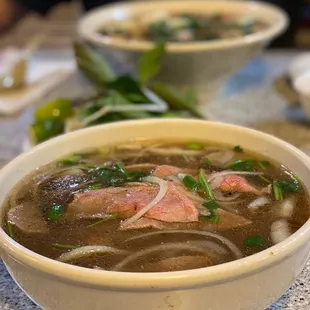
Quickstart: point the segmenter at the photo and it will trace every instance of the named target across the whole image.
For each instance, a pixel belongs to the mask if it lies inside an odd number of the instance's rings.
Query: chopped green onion
[[[219,222],[220,220],[220,215],[218,214],[216,214],[213,222],[216,226]]]
[[[183,182],[185,186],[191,190],[195,190],[199,187],[199,183],[198,182],[195,178],[189,175],[187,175],[183,178]]]
[[[246,237],[243,242],[244,247],[249,248],[259,247],[263,247],[267,245],[267,241],[265,237],[261,235],[252,235],[247,237]]]
[[[200,169],[199,178],[200,185],[202,189],[208,196],[211,200],[215,200],[215,197],[213,192],[209,185],[205,176],[204,170],[202,169]]]
[[[51,245],[53,246],[53,247],[65,249],[76,249],[80,247],[81,246],[68,245],[57,243]]]
[[[208,201],[204,203],[203,202],[203,206],[207,208],[210,213],[209,215],[200,215],[200,219],[201,218],[204,220],[210,220],[214,218],[214,224],[217,224],[219,221],[220,217],[221,216],[214,211],[219,208],[220,208],[220,205],[216,202],[213,199],[212,201]]]
[[[270,184],[273,182],[271,181],[267,178],[262,175],[259,175],[259,178],[264,181]]]
[[[239,145],[236,145],[233,149],[234,152],[241,153],[243,152],[243,148]]]
[[[125,175],[127,175],[127,174],[124,164],[121,162],[116,162],[115,165],[117,167],[119,171]]]
[[[13,239],[14,239],[14,235],[13,226],[8,220],[7,222],[7,229],[9,236]]]
[[[52,221],[56,221],[60,219],[63,214],[65,210],[64,206],[56,204],[55,204],[49,209],[48,214],[48,220]]]
[[[65,166],[69,166],[77,164],[82,158],[82,156],[77,154],[74,154],[61,160],[61,163]]]
[[[264,170],[269,166],[270,166],[270,162],[269,162],[265,160],[263,161],[258,161],[258,165]]]
[[[199,150],[203,149],[203,145],[199,143],[193,142],[191,142],[187,144],[187,148],[193,150]]]
[[[87,226],[87,228],[90,228],[101,224],[102,223],[106,222],[106,221],[115,219],[119,218],[119,215],[115,214],[116,215],[112,215],[108,217],[95,222],[96,223],[93,223]]]
[[[272,184],[275,200],[283,200],[284,198],[284,196],[282,190],[277,181],[274,181]]]

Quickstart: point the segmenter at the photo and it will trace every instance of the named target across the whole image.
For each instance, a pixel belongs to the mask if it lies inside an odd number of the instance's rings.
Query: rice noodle
[[[275,221],[271,226],[271,238],[274,244],[280,243],[281,242],[288,238],[291,234],[290,228],[288,223],[286,220],[280,219],[282,220]]]
[[[227,196],[226,196],[221,192],[223,191],[214,191],[214,195],[216,199],[217,200],[221,202],[233,202],[233,201],[241,196],[241,194],[240,192],[232,193],[231,195]]]
[[[236,245],[231,242],[231,241],[224,237],[210,232],[201,231],[197,230],[167,230],[163,231],[159,231],[142,234],[131,238],[125,241],[128,242],[142,238],[161,234],[175,234],[179,233],[192,234],[200,235],[214,238],[220,241],[228,247],[235,255],[238,259],[242,257],[243,257],[243,255]]]
[[[253,211],[258,209],[258,208],[262,207],[271,203],[270,199],[268,197],[264,196],[263,196],[261,197],[260,197],[252,201],[248,206],[249,209]]]
[[[85,246],[78,248],[66,253],[62,254],[57,260],[61,262],[66,262],[95,254],[123,254],[123,255],[128,253],[128,251],[118,249],[106,246]]]
[[[180,250],[184,251],[184,250],[201,253],[206,254],[206,249],[201,246],[201,244],[192,244],[183,242],[179,242],[177,243],[170,243],[162,244],[150,247],[133,254],[132,254],[127,257],[113,268],[113,271],[117,271],[121,270],[124,266],[130,263],[138,258],[152,253],[158,251],[162,252],[166,252],[172,250]]]
[[[190,150],[179,148],[151,148],[146,151],[149,153],[151,153],[159,155],[165,155],[163,156],[170,155],[179,155],[196,156],[204,154],[206,152],[203,150]]]
[[[121,223],[121,226],[124,227],[128,225],[132,224],[138,220],[145,214],[153,207],[164,198],[166,194],[168,189],[168,185],[167,181],[164,180],[157,177],[147,177],[142,180],[146,182],[156,183],[160,186],[159,191],[155,198],[138,212],[133,216],[131,218],[127,219]]]
[[[296,202],[297,201],[293,198],[288,198],[284,200],[283,200],[278,207],[278,215],[284,218],[289,218],[293,215]]]

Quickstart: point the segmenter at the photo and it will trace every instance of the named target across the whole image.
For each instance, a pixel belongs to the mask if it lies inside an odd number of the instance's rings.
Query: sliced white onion
[[[271,226],[271,238],[274,244],[280,243],[281,242],[288,238],[291,234],[290,228],[288,223],[286,220],[280,219],[282,220],[275,221]]]
[[[205,153],[205,151],[203,150],[190,150],[179,148],[151,148],[146,151],[149,153],[151,153],[159,155],[182,155],[193,156],[197,156]]]
[[[120,254],[125,255],[123,254],[128,254],[128,251],[118,249],[106,246],[85,246],[78,248],[66,253],[62,254],[57,260],[61,262],[66,262],[85,257],[95,254]]]
[[[259,172],[255,172],[239,171],[235,171],[228,170],[212,174],[208,179],[208,182],[211,182],[217,178],[222,177],[229,175],[262,175],[265,173]]]
[[[238,259],[242,257],[243,257],[243,255],[236,245],[231,242],[231,241],[224,237],[210,232],[201,231],[197,230],[166,230],[164,231],[159,231],[142,234],[131,238],[126,241],[127,242],[128,242],[142,238],[162,234],[175,234],[179,233],[188,234],[193,234],[211,237],[216,239],[220,241],[228,247],[235,255]]]
[[[172,176],[168,176],[164,179],[171,181],[172,181],[177,184],[181,184],[181,182],[179,178],[177,176],[171,175]]]
[[[270,199],[268,197],[264,196],[260,197],[252,201],[248,206],[249,209],[254,211],[255,210],[256,210],[261,207],[262,207],[271,203]]]
[[[283,200],[278,207],[278,215],[284,218],[288,218],[292,217],[296,203],[296,200],[293,198],[288,198],[284,200]]]
[[[138,220],[152,208],[164,198],[167,192],[168,188],[168,182],[164,180],[157,177],[153,177],[149,176],[150,177],[143,178],[143,181],[153,183],[157,183],[159,186],[159,191],[155,198],[138,212],[133,216],[122,222],[121,225],[123,228],[124,226],[132,224]]]
[[[210,154],[206,157],[212,162],[210,163],[218,163],[224,166],[225,165],[229,163],[233,158],[235,155],[236,154],[232,151],[228,150],[229,151],[225,150],[227,151],[217,151]]]
[[[140,257],[156,252],[160,251],[161,252],[165,252],[173,250],[180,250],[184,251],[184,250],[201,253],[206,254],[206,249],[199,244],[192,244],[183,242],[180,242],[176,243],[172,243],[162,244],[150,247],[136,253],[132,254],[127,257],[113,268],[113,271],[117,271],[121,270],[124,266],[139,258]]]
[[[232,193],[232,194],[228,196],[223,194],[221,191],[214,191],[214,195],[216,199],[217,200],[221,202],[233,202],[233,201],[241,196],[241,193],[239,192]]]

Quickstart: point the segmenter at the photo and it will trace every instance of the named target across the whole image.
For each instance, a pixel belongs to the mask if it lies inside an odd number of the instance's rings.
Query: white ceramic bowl
[[[127,273],[92,270],[61,263],[44,257],[24,248],[9,237],[4,231],[0,229],[0,242],[1,256],[12,277],[28,295],[44,309],[62,310],[147,310],[203,310],[207,309],[218,310],[262,310],[276,300],[287,290],[304,267],[310,253],[310,220],[305,225],[289,238],[277,245],[252,256],[213,267],[176,272],[156,273]],[[279,160],[298,175],[308,188],[310,188],[310,159],[294,147],[274,137],[252,130],[227,124],[193,120],[154,119],[150,120],[122,122],[80,130],[51,140],[36,147],[15,159],[0,171],[0,205],[13,186],[23,177],[38,167],[69,153],[92,147],[144,138],[158,139],[167,138],[205,139],[219,143],[240,144],[245,148]],[[0,210],[3,214],[3,206]]]
[[[302,73],[296,77],[293,81],[293,86],[296,91],[298,94],[300,102],[307,116],[310,117],[310,68],[309,66],[309,70]]]
[[[266,22],[270,25],[266,30],[240,38],[188,43],[167,43],[167,54],[163,61],[163,69],[158,78],[162,81],[183,86],[193,85],[200,89],[216,89],[230,75],[236,71],[243,65],[256,53],[287,28],[288,19],[285,13],[277,7],[259,2],[243,1],[231,1],[211,0],[207,1],[195,0],[172,1],[164,0],[161,1],[131,1],[101,7],[85,15],[79,23],[78,30],[80,37],[93,44],[101,50],[111,63],[126,70],[133,71],[137,68],[137,62],[142,53],[148,50],[154,45],[150,42],[108,38],[99,34],[98,30],[106,23],[113,21],[131,19],[136,16],[150,16],[162,12],[181,12],[216,13],[221,12],[256,18]]]

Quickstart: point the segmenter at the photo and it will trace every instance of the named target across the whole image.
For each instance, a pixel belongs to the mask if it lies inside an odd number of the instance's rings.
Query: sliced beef
[[[100,217],[105,214],[119,214],[125,217],[129,217],[135,214],[155,198],[159,190],[158,186],[140,184],[134,187],[125,187],[107,188],[74,195],[74,199],[69,205],[67,211],[67,216],[80,217]],[[198,221],[198,212],[192,200],[187,195],[186,190],[181,187],[176,185],[172,182],[168,182],[168,189],[164,198],[146,213],[144,217],[165,222],[194,222]]]

